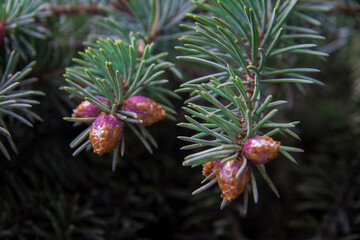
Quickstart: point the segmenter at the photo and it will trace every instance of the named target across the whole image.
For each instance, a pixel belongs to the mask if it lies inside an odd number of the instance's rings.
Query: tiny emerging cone
[[[247,165],[239,177],[236,178],[237,171],[242,167],[243,161],[242,159],[235,159],[222,164],[220,170],[217,174],[217,178],[218,184],[222,193],[223,199],[230,202],[240,195],[242,193],[248,182],[250,173],[250,169]]]
[[[72,117],[75,118],[87,118],[96,117],[100,115],[101,111],[102,110],[88,101],[84,101],[80,103],[73,111]],[[103,103],[108,104],[108,102],[105,98],[101,97],[97,97],[97,99]],[[91,123],[86,123],[89,124]]]
[[[127,99],[124,101],[123,110],[125,111],[129,111],[133,112],[137,114],[137,119],[143,120],[142,121],[142,123],[138,125],[148,126],[153,124],[161,120],[166,116],[166,112],[163,110],[161,106],[151,99],[143,96],[131,96],[131,97]]]
[[[94,153],[96,153],[100,156],[105,153],[112,151],[119,143],[123,134],[123,130],[124,126],[123,122],[115,116],[111,114],[107,114],[103,113],[104,114],[99,115],[96,119],[92,124],[90,131],[90,140],[94,150]]]
[[[268,162],[277,157],[280,149],[280,142],[274,140],[270,137],[266,136],[256,136],[254,137],[249,139],[245,142],[243,150],[243,154],[251,163],[256,164],[263,164]]]
[[[145,47],[146,45],[143,39],[139,39],[141,40],[137,41],[137,57],[140,58],[141,58],[144,52]]]

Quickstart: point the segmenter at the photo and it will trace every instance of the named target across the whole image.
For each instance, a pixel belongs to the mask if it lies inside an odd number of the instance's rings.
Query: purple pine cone
[[[218,184],[221,190],[223,199],[225,200],[232,201],[242,193],[248,182],[250,173],[250,169],[247,165],[241,175],[236,179],[236,174],[238,170],[242,167],[243,161],[242,159],[236,159],[227,162],[221,165],[221,168],[217,175]]]
[[[102,110],[88,101],[84,101],[80,103],[73,111],[72,117],[75,118],[87,118],[96,117],[100,115],[101,111]],[[108,100],[102,97],[97,97],[98,100],[105,104],[108,104]],[[91,123],[86,123],[89,124]]]
[[[266,136],[255,136],[255,137],[248,139],[245,143],[243,149],[243,154],[251,163],[256,164],[263,164],[268,162],[277,157],[280,149],[280,142],[274,140],[270,137]]]
[[[137,114],[137,119],[143,120],[142,121],[142,123],[138,125],[141,125],[148,126],[153,124],[163,119],[166,115],[165,111],[163,110],[161,106],[151,99],[143,96],[132,96],[127,99],[124,102],[123,110],[125,111],[129,111],[133,112]]]
[[[99,115],[92,124],[90,131],[90,140],[94,150],[94,152],[101,156],[101,155],[110,151],[114,149],[119,143],[123,134],[124,123],[115,116],[111,114],[106,114],[102,113],[104,114]]]
[[[221,160],[214,160],[216,161],[207,162],[203,164],[203,171],[202,173],[204,176],[208,176],[213,173],[217,174],[218,171],[220,171],[220,166]]]

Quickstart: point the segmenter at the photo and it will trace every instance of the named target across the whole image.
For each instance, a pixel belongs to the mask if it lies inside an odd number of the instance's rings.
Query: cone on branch
[[[104,154],[113,150],[119,143],[122,137],[123,133],[124,123],[115,116],[111,114],[101,113],[95,120],[92,124],[90,131],[90,140],[94,150],[94,153],[96,153],[100,156]]]
[[[220,166],[221,160],[214,160],[216,161],[207,162],[203,164],[203,170],[202,174],[207,177],[208,176],[212,174],[214,174],[216,175],[219,170],[220,172]]]
[[[100,115],[101,111],[102,110],[88,101],[82,101],[73,111],[72,117],[75,118],[86,118],[97,117]],[[108,100],[102,97],[97,97],[98,100],[105,104],[108,104]],[[90,124],[88,121],[87,124]]]
[[[254,137],[249,139],[244,143],[243,154],[251,163],[256,164],[263,164],[267,163],[273,159],[277,157],[280,149],[280,142],[273,140],[271,137],[267,136],[256,136]]]
[[[221,190],[223,199],[230,202],[241,194],[245,188],[249,180],[250,168],[246,165],[244,170],[242,172],[239,177],[236,177],[238,170],[243,166],[243,161],[241,158],[229,161],[221,165],[220,170],[217,174],[217,178],[218,184]]]
[[[138,125],[149,126],[161,120],[166,116],[166,112],[164,111],[160,105],[151,99],[143,96],[132,96],[127,99],[124,102],[123,110],[125,111],[129,111],[133,112],[137,114],[137,119],[142,120],[142,123]]]

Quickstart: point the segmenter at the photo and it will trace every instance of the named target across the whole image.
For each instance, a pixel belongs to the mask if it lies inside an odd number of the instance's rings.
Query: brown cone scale
[[[123,129],[124,125],[122,121],[119,120],[116,116],[109,114],[100,114],[92,124],[90,131],[90,140],[94,150],[94,153],[96,153],[100,156],[104,154],[113,150],[119,143],[123,134]]]
[[[73,111],[72,117],[75,118],[90,118],[99,116],[102,110],[88,101],[82,101]],[[97,97],[98,100],[107,105],[108,104],[108,100],[102,97]],[[84,124],[91,124],[91,122],[84,122]]]
[[[137,119],[142,120],[142,122],[137,125],[149,126],[161,120],[166,116],[166,112],[163,110],[161,106],[151,99],[143,96],[132,96],[127,99],[124,102],[123,110],[133,112],[137,114]]]
[[[222,193],[223,199],[230,202],[236,198],[242,193],[246,186],[249,180],[250,169],[247,165],[241,175],[236,179],[236,173],[241,167],[243,163],[243,159],[236,159],[227,162],[221,165],[221,169],[217,174],[217,178],[218,184]]]
[[[207,177],[208,176],[213,173],[217,174],[216,173],[220,170],[220,164],[221,160],[215,160],[217,161],[212,161],[204,163],[203,165],[203,169],[202,174]]]
[[[248,139],[244,144],[243,150],[243,154],[251,163],[256,164],[264,164],[270,161],[278,156],[278,153],[280,149],[280,142],[273,140],[271,137],[267,136],[255,136],[255,137]]]

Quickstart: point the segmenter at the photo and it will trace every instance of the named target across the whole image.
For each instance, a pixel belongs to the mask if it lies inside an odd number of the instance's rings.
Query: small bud
[[[243,154],[251,163],[256,164],[263,164],[268,162],[277,157],[280,149],[280,142],[276,141],[274,141],[271,137],[265,136],[256,136],[254,137],[249,139],[245,142],[243,150]]]
[[[75,118],[86,118],[97,117],[101,113],[101,109],[94,105],[88,101],[84,101],[80,103],[73,111],[72,117]],[[108,102],[105,98],[101,97],[97,97],[97,99],[103,103],[107,104]],[[89,122],[88,124],[90,124]]]
[[[151,99],[146,97],[140,96],[131,96],[131,97],[125,100],[124,103],[123,110],[133,112],[137,114],[137,119],[139,119],[143,121],[140,125],[148,126],[153,124],[163,119],[166,115],[165,111],[163,110],[161,106]]]
[[[222,164],[220,170],[217,174],[217,178],[218,184],[222,193],[223,199],[229,201],[229,202],[233,200],[241,194],[246,186],[248,182],[249,178],[250,170],[247,165],[241,174],[237,179],[236,176],[237,172],[241,167],[243,163],[243,159],[235,159]]]
[[[213,161],[207,162],[203,164],[203,170],[202,174],[207,177],[208,176],[213,173],[216,174],[217,174],[217,173],[220,169],[220,164],[221,160],[217,160]]]
[[[1,20],[0,22],[0,44],[3,43],[7,34],[6,26]]]
[[[137,57],[140,58],[142,57],[145,47],[145,43],[143,39],[141,39],[137,41]]]
[[[92,124],[90,131],[90,140],[94,150],[94,153],[96,153],[100,156],[105,153],[109,152],[115,148],[119,143],[123,134],[123,130],[124,126],[123,122],[121,121],[115,116],[111,114],[106,114],[102,113],[104,114],[99,115]]]

